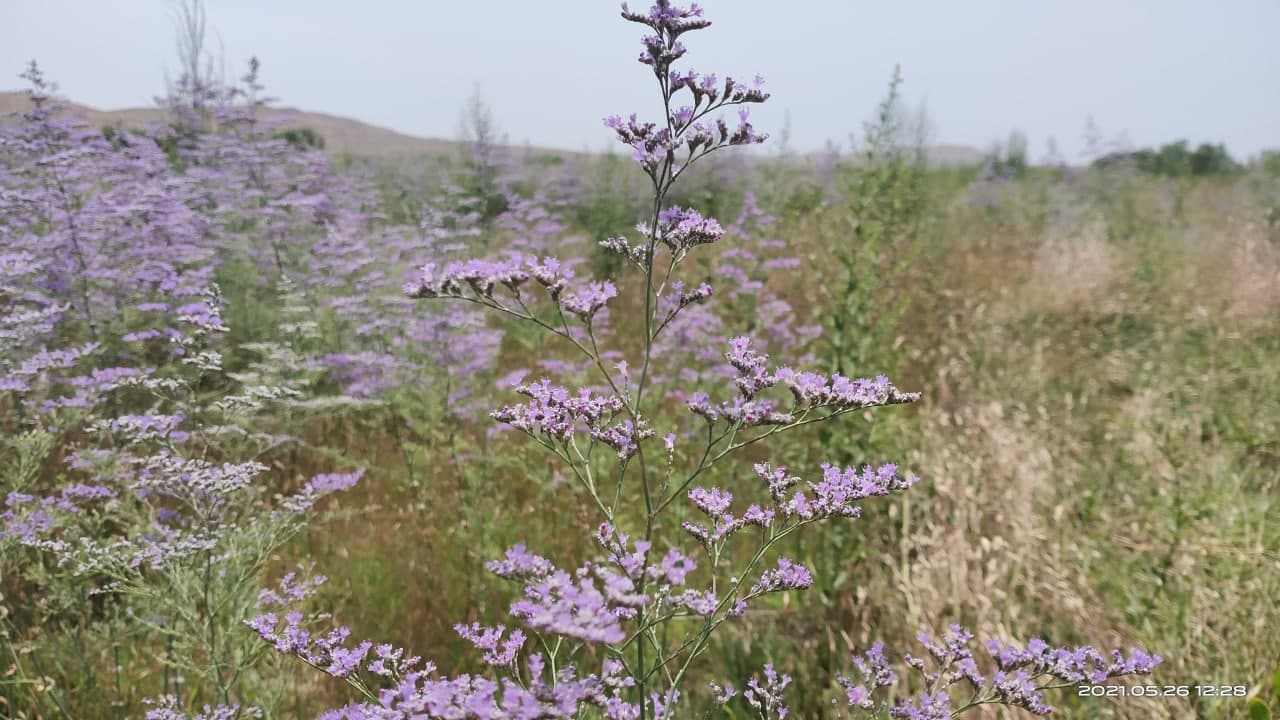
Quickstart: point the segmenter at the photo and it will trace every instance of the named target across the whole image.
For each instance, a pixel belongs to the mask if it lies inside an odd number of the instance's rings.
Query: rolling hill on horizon
[[[349,155],[373,158],[414,157],[437,157],[455,152],[460,144],[457,140],[415,136],[355,119],[286,107],[270,107],[268,117],[282,120],[284,127],[311,129],[325,140],[325,150],[335,155]],[[167,110],[159,106],[101,110],[63,98],[64,105],[72,113],[99,127],[139,128],[166,121]],[[936,144],[928,147],[926,151],[930,164],[936,166],[955,166],[981,163],[984,153],[979,149],[964,145]],[[29,106],[25,91],[0,91],[0,116],[22,111]],[[585,150],[533,147],[535,152],[565,156],[583,154]]]

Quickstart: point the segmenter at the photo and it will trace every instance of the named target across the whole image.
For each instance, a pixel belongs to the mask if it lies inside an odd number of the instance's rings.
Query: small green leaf
[[[1266,703],[1256,697],[1249,700],[1246,705],[1249,720],[1272,720],[1272,716]]]

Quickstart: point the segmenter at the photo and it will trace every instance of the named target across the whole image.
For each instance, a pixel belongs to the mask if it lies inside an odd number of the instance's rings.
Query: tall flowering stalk
[[[596,373],[595,384],[574,389],[543,379],[515,387],[525,400],[493,410],[493,418],[526,434],[560,458],[591,500],[601,520],[594,535],[600,556],[569,572],[519,546],[488,566],[492,572],[525,587],[510,613],[525,630],[460,625],[459,632],[484,652],[485,661],[510,677],[498,684],[470,677],[433,680],[420,664],[394,669],[369,644],[347,645],[344,631],[313,637],[300,614],[262,616],[252,626],[275,646],[352,683],[372,702],[341,711],[348,717],[399,716],[568,717],[582,704],[597,705],[613,718],[672,718],[693,662],[705,651],[714,630],[766,595],[809,587],[813,580],[805,567],[772,553],[776,545],[805,525],[834,518],[856,518],[863,499],[903,491],[915,481],[892,465],[860,468],[827,467],[809,482],[765,462],[754,465],[756,501],[736,506],[728,489],[699,484],[731,456],[778,433],[867,408],[915,401],[884,378],[856,379],[774,367],[746,336],[729,340],[712,387],[688,387],[675,395],[648,393],[658,340],[689,309],[712,299],[709,283],[684,283],[679,269],[700,247],[721,241],[726,229],[695,209],[669,206],[666,199],[675,182],[696,162],[717,150],[764,141],[749,121],[748,105],[767,100],[760,77],[748,84],[675,68],[687,33],[710,26],[699,8],[659,3],[643,13],[623,7],[623,18],[649,28],[639,60],[652,69],[662,98],[663,118],[656,123],[613,116],[605,120],[650,180],[653,201],[650,219],[638,226],[640,241],[611,237],[600,244],[621,256],[643,276],[639,357],[631,364],[619,350],[605,349],[607,308],[620,294],[614,281],[579,278],[568,260],[513,254],[498,259],[429,264],[406,289],[413,298],[457,298],[536,324],[579,351]],[[685,398],[685,419],[659,433],[658,418],[669,397]],[[596,673],[569,669],[586,661],[595,645],[608,660]],[[397,688],[392,694],[374,692],[377,675],[389,675]],[[733,126],[720,115],[737,110]],[[542,650],[525,649],[534,636]]]
[[[604,318],[623,294],[612,279],[581,278],[567,259],[511,253],[496,259],[429,263],[405,289],[412,298],[461,300],[540,327],[581,355],[594,375],[587,385],[572,388],[545,377],[515,385],[520,399],[491,411],[495,420],[525,434],[561,460],[598,515],[595,557],[569,567],[517,545],[485,567],[522,588],[508,614],[521,627],[457,625],[457,633],[475,647],[496,679],[478,675],[446,676],[402,647],[352,639],[346,627],[323,630],[295,606],[308,592],[272,592],[250,626],[275,648],[352,685],[367,700],[326,714],[325,718],[570,718],[591,706],[611,720],[654,720],[694,715],[687,687],[696,660],[706,652],[715,630],[781,593],[803,590],[814,584],[810,570],[775,551],[783,540],[811,524],[860,518],[864,501],[905,491],[917,481],[894,465],[847,467],[825,464],[818,470],[796,473],[762,459],[764,441],[782,433],[876,407],[914,402],[919,394],[900,391],[884,376],[858,379],[775,365],[749,336],[729,338],[712,373],[655,372],[664,332],[671,332],[691,308],[714,301],[713,285],[681,277],[684,263],[728,235],[719,222],[692,208],[669,206],[669,191],[691,166],[715,151],[765,140],[749,121],[749,106],[769,99],[760,77],[749,83],[674,68],[686,53],[684,37],[711,24],[696,4],[685,8],[660,0],[643,13],[622,6],[622,18],[647,27],[639,60],[653,71],[664,113],[656,122],[613,116],[604,120],[649,179],[654,203],[637,241],[615,236],[600,243],[641,275],[641,317],[631,325],[623,311]],[[785,691],[791,679],[770,665],[740,691],[742,701],[762,719],[786,717]],[[893,706],[894,717],[945,717],[953,709],[934,679],[917,704]],[[1038,709],[1030,688],[1001,675],[997,694],[982,699]],[[750,450],[750,481],[733,487],[711,484],[711,477]],[[870,691],[891,684],[876,664],[870,690],[849,682],[849,705],[867,709]],[[1107,676],[1150,670],[1151,659],[1137,655]],[[724,704],[740,694],[732,686],[714,685],[713,700]],[[651,392],[655,379],[688,386]],[[737,111],[732,125],[721,114]],[[965,663],[964,678],[978,674]]]

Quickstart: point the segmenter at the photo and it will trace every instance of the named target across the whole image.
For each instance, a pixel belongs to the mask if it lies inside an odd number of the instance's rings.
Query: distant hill
[[[271,108],[266,117],[282,120],[286,127],[310,128],[325,140],[325,149],[334,154],[347,154],[370,157],[436,156],[452,152],[458,143],[450,140],[412,136],[352,119],[287,108]],[[99,127],[113,126],[131,128],[139,128],[166,121],[167,111],[161,107],[101,110],[71,102],[63,101],[70,112]],[[30,106],[25,92],[0,92],[0,115],[21,111]]]
[[[930,165],[937,167],[956,166],[979,165],[984,161],[986,154],[982,151],[971,146],[944,144],[928,146],[925,151]]]
[[[309,128],[325,140],[325,150],[331,153],[377,158],[439,156],[454,153],[458,142],[446,139],[417,137],[349,118],[287,108],[270,108],[268,117],[281,119],[286,127]],[[74,114],[99,127],[113,126],[129,128],[138,128],[166,121],[167,111],[159,107],[100,110],[71,102],[64,102],[65,106]],[[926,149],[930,164],[940,166],[976,164],[982,162],[983,152],[972,147],[955,145],[935,145]],[[18,91],[0,91],[0,117],[29,107],[26,94]],[[567,150],[535,149],[535,152],[565,156],[578,154]]]

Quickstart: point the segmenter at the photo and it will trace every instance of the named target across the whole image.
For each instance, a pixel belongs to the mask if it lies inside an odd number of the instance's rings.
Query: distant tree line
[[[1170,177],[1199,177],[1229,175],[1240,171],[1244,167],[1232,157],[1223,144],[1202,143],[1193,149],[1185,139],[1161,145],[1158,149],[1145,148],[1134,151],[1110,153],[1094,161],[1094,167],[1129,166],[1148,174]]]

